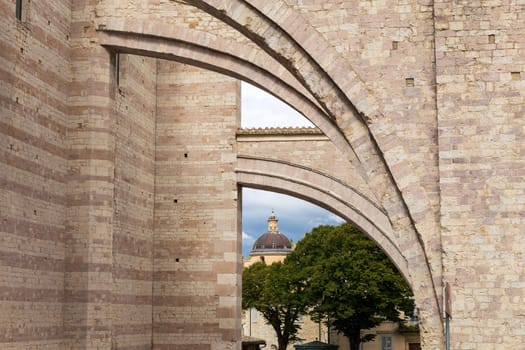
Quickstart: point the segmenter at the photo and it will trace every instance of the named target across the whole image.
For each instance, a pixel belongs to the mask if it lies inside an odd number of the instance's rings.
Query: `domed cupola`
[[[278,220],[275,214],[272,209],[272,214],[268,217],[268,228],[267,232],[262,235],[258,238],[254,244],[250,255],[273,254],[287,254],[292,251],[292,245],[289,239],[285,236],[279,232],[278,225]]]

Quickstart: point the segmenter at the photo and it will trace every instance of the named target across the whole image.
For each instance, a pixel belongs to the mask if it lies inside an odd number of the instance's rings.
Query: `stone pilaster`
[[[159,61],[157,98],[154,264],[154,349],[197,349],[216,350],[240,348],[240,305],[241,239],[237,219],[238,210],[236,177],[234,171],[236,159],[236,145],[235,136],[239,115],[239,81],[213,72],[165,61]]]
[[[112,67],[111,54],[97,43],[93,22],[95,1],[74,2],[72,13],[71,46],[72,78],[69,98],[70,110],[68,134],[69,154],[67,194],[68,198],[66,239],[66,258],[64,323],[67,340],[66,349],[111,349],[111,306],[113,279],[112,272],[113,257],[112,253],[113,237],[115,146],[115,117],[113,112],[114,82],[114,71]]]

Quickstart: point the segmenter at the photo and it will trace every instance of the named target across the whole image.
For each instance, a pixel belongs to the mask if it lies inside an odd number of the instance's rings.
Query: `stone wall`
[[[347,158],[320,130],[313,128],[276,128],[258,129],[241,129],[238,133],[238,156],[249,156],[264,159],[285,162],[292,164],[298,164],[303,167],[316,170],[330,176],[336,174],[337,179],[351,187],[375,205],[380,207],[380,203],[367,183],[363,180],[363,174],[359,170],[350,166]]]
[[[525,171],[524,121],[525,89],[525,39],[522,34],[525,29],[525,3],[518,1],[511,1],[452,4],[438,0],[435,5],[436,17],[436,45],[439,141],[440,147],[440,177],[442,238],[444,250],[443,259],[445,278],[451,283],[453,300],[452,343],[455,349],[469,349],[475,344],[482,344],[489,349],[509,349],[522,347],[525,340],[525,268],[523,252],[525,245],[524,225]]]
[[[51,4],[36,1],[25,3],[23,21],[15,19],[15,1],[1,0],[0,5],[0,109],[0,349],[21,349],[30,348],[37,344],[39,349],[62,349],[64,342],[63,318],[66,218],[66,207],[69,201],[65,189],[68,179],[68,151],[66,139],[68,108],[67,99],[71,72],[68,64],[71,6],[70,1],[55,1]]]
[[[237,225],[237,188],[234,170],[236,159],[235,131],[240,120],[239,97],[240,83],[234,79],[204,70],[167,61],[159,61],[157,93],[155,213],[154,264],[154,349],[202,349],[217,350],[235,348],[240,335],[240,298],[241,244],[240,229]]]
[[[67,138],[69,152],[67,186],[68,205],[66,213],[66,272],[64,279],[65,298],[63,309],[63,321],[66,340],[65,349],[110,348],[112,340],[112,327],[113,261],[114,197],[115,183],[116,114],[114,104],[116,91],[114,65],[115,61],[110,52],[98,45],[95,29],[93,23],[95,1],[76,2],[72,2],[70,42],[71,50],[69,54],[71,71],[71,80],[67,102],[69,108]]]
[[[153,291],[158,291],[156,333],[160,348],[166,345],[163,335],[171,324],[163,303],[171,299],[179,308],[177,326],[194,330],[196,335],[179,341],[179,348],[200,342],[204,347],[221,348],[234,345],[240,331],[239,306],[240,236],[237,231],[237,190],[233,168],[235,160],[235,131],[239,121],[238,82],[207,72],[191,72],[165,62],[162,66],[154,59],[122,54],[117,65],[116,56],[98,44],[94,30],[95,2],[56,2],[52,5],[24,2],[24,21],[15,19],[15,1],[1,1],[2,19],[1,115],[0,208],[1,257],[0,282],[1,295],[0,344],[3,349],[25,349],[35,346],[39,349],[150,349],[153,343]],[[169,212],[170,221],[159,221],[158,242],[169,243],[162,233],[178,232],[175,248],[194,246],[193,253],[176,251],[181,264],[170,265],[172,259],[163,260],[163,250],[159,248],[157,278],[168,276],[175,266],[186,265],[176,297],[162,285],[153,287],[155,171],[160,173],[157,190],[158,218],[163,218],[162,200],[168,191],[170,204],[175,191],[185,210]],[[155,166],[157,104],[159,108],[159,133],[167,134],[167,139],[159,138],[159,159],[167,161],[181,149],[166,141],[177,135],[176,144],[191,148],[186,154],[193,158],[190,168],[177,165],[175,174],[161,161]],[[157,70],[163,66],[164,79],[162,100],[157,98]],[[215,185],[214,200],[207,196],[193,197],[196,192],[205,193]],[[192,308],[195,287],[202,287],[198,294],[200,307]],[[174,120],[164,107],[180,106]],[[209,113],[215,113],[205,130],[201,128]],[[193,126],[183,121],[186,112],[192,114]],[[176,191],[162,180],[166,178],[176,181]],[[186,98],[176,95],[187,87]],[[181,234],[186,237],[185,243],[177,244]],[[191,235],[184,235],[184,227],[190,227]],[[179,83],[169,80],[178,73]],[[169,120],[171,129],[162,128]],[[214,333],[209,337],[200,337],[207,332]],[[210,89],[210,79],[217,81]],[[193,107],[185,103],[193,99]]]

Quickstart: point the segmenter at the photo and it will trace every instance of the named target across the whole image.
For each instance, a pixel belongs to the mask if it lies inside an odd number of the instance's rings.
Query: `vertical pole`
[[[445,325],[445,340],[446,350],[450,350],[450,321],[452,313],[451,298],[451,288],[449,283],[445,282],[444,286],[443,301],[443,306]]]
[[[445,336],[446,346],[446,350],[450,350],[450,318],[447,314],[445,317]]]
[[[331,338],[330,340],[331,336],[330,338],[331,332],[331,328],[330,319],[328,315],[327,317],[327,343],[330,344],[331,344]]]
[[[248,314],[249,322],[249,336],[253,335],[252,334],[252,308],[250,308],[249,311],[249,316]]]

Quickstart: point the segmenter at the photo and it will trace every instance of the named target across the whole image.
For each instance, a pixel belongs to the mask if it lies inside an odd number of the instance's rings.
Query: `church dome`
[[[268,231],[259,237],[255,242],[253,246],[251,254],[281,253],[289,253],[292,249],[292,244],[288,238],[284,235],[279,232],[277,224],[278,220],[273,210],[268,219]]]
[[[287,237],[280,233],[267,232],[258,238],[254,244],[252,250],[252,252],[267,250],[281,250],[283,249],[288,250],[292,250],[292,245]]]

